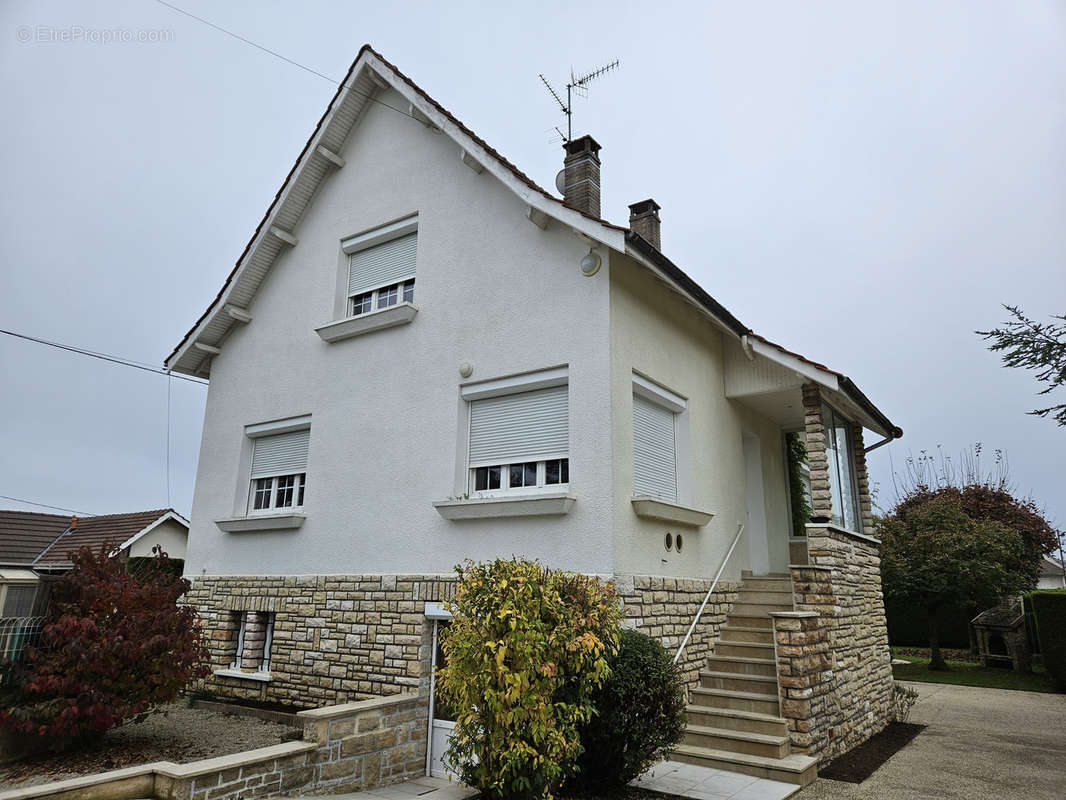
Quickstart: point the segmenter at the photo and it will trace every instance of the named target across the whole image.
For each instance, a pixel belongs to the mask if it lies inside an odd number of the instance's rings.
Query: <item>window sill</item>
[[[217,669],[212,671],[214,676],[232,678],[242,679],[260,682],[270,682],[272,678],[269,672],[247,672],[237,669]]]
[[[365,313],[357,316],[331,322],[315,330],[323,341],[330,343],[388,328],[411,323],[420,309],[415,304],[405,302],[394,306]]]
[[[254,515],[217,520],[214,522],[223,532],[236,533],[277,530],[293,530],[301,527],[305,519],[305,515],[298,513],[287,513],[283,514]]]
[[[634,496],[631,501],[635,514],[643,518],[673,523],[679,525],[697,528],[705,526],[713,517],[712,513],[680,505],[649,496]]]
[[[576,501],[576,497],[568,493],[529,494],[507,497],[503,496],[457,500],[437,501],[433,505],[441,516],[449,520],[467,520],[514,517],[563,515],[568,514]]]

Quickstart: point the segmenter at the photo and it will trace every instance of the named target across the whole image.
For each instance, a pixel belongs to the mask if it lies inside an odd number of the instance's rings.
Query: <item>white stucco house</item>
[[[601,146],[588,135],[566,143],[560,197],[543,190],[367,45],[361,52],[217,296],[165,362],[168,370],[210,379],[186,561],[192,595],[210,636],[215,671],[210,687],[219,695],[307,706],[412,690],[429,693],[435,629],[458,562],[516,555],[616,580],[630,621],[676,650],[718,572],[721,580],[679,661],[705,714],[760,715],[781,724],[779,741],[763,754],[761,734],[695,737],[688,744],[693,759],[741,770],[745,758],[776,759],[809,777],[814,756],[882,726],[887,649],[864,454],[902,433],[848,377],[757,336],[664,255],[656,202],[633,203],[628,228],[600,218]],[[819,558],[856,559],[868,580],[860,603],[871,631],[854,671],[878,675],[877,697],[819,738],[822,710],[807,694],[787,708],[773,653],[771,612],[823,619],[794,584],[798,568],[831,571]],[[731,676],[727,653],[712,654],[731,624],[738,632],[733,660],[752,662],[760,680]],[[863,326],[843,321],[855,337]]]
[[[1066,588],[1066,569],[1058,559],[1050,555],[1045,555],[1042,560],[1037,589],[1057,589]]]

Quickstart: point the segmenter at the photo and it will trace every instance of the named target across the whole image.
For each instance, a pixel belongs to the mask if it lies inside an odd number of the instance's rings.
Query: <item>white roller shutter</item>
[[[675,437],[675,413],[639,395],[633,395],[634,467],[634,494],[653,496],[673,501],[677,499],[676,452]]]
[[[568,457],[568,387],[564,385],[526,392],[471,401],[469,466],[479,466]]]
[[[394,284],[414,276],[416,268],[417,231],[350,254],[349,296],[359,294],[383,286]]]
[[[251,478],[270,476],[302,473],[306,471],[310,431],[306,429],[261,437],[254,439]]]

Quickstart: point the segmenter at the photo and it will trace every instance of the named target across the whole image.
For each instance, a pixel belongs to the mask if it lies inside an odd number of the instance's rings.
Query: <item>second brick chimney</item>
[[[600,162],[598,154],[601,147],[591,136],[586,135],[577,139],[564,143],[565,156],[564,161],[564,203],[599,220],[600,216]]]
[[[638,234],[657,249],[661,250],[660,222],[659,211],[661,207],[652,199],[648,199],[630,205],[630,227],[633,232]]]

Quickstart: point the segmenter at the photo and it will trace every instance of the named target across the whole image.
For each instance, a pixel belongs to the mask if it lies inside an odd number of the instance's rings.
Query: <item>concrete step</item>
[[[723,629],[722,637],[715,646],[714,655],[773,660],[775,654],[772,641],[748,641],[729,639],[725,638],[729,629]]]
[[[750,570],[742,570],[742,581],[755,580],[791,580],[791,573],[768,573],[756,575]]]
[[[805,786],[816,780],[818,759],[804,755],[792,754],[780,759],[736,753],[717,749],[704,748],[683,744],[669,757],[672,761],[692,764]]]
[[[769,735],[736,730],[697,726],[689,724],[686,728],[684,739],[685,744],[707,749],[714,749],[778,759],[789,755],[790,741],[788,735]]]
[[[772,676],[760,675],[739,675],[734,673],[705,670],[700,672],[700,683],[704,688],[723,689],[769,695],[775,698],[778,696],[778,686],[776,673]]]
[[[741,589],[779,591],[792,591],[792,582],[791,578],[780,578],[758,577],[756,578],[744,578],[741,584]]]
[[[705,727],[745,731],[753,733],[782,736],[788,735],[787,721],[775,715],[730,709],[691,705],[686,706],[687,724]]]
[[[691,688],[690,695],[691,704],[714,709],[724,709],[744,711],[775,716],[780,716],[779,701],[776,692],[772,695],[761,692],[749,692],[734,690],[709,688],[701,686]]]
[[[775,602],[765,603],[736,603],[730,608],[729,616],[753,616],[758,617],[767,616],[772,612],[776,612],[793,611],[793,606],[790,599],[788,603],[779,603]]]
[[[720,655],[716,653],[707,658],[707,666],[711,671],[741,675],[777,676],[777,662],[772,658],[760,658]],[[769,655],[774,655],[771,649]]]
[[[747,642],[773,645],[773,634],[772,629],[765,625],[754,627],[737,624],[730,621],[720,630],[721,641],[727,641],[733,643],[740,643]]]
[[[741,614],[734,610],[729,613],[727,617],[727,625],[731,627],[760,628],[772,633],[772,621],[767,613],[754,616],[747,614]]]
[[[774,603],[792,606],[794,601],[793,593],[791,588],[779,590],[750,590],[743,587],[738,594],[736,602],[741,604],[754,603]]]

